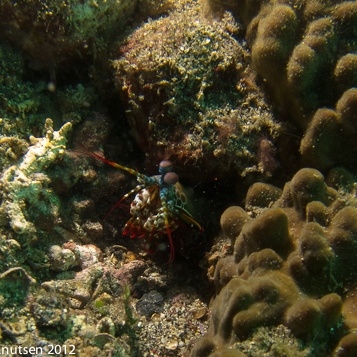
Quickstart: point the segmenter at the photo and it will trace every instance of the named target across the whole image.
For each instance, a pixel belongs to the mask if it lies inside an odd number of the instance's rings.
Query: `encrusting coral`
[[[122,56],[113,62],[117,85],[127,110],[126,114],[136,139],[145,154],[148,168],[161,159],[172,159],[179,173],[183,166],[191,165],[191,177],[204,180],[219,176],[239,173],[242,177],[252,173],[259,176],[270,176],[276,167],[257,160],[257,153],[261,144],[274,148],[274,144],[282,131],[281,125],[273,119],[272,111],[255,83],[254,74],[250,66],[250,57],[243,39],[239,40],[240,26],[227,11],[220,22],[205,16],[199,2],[187,1],[166,16],[146,23],[131,34],[121,48]]]
[[[240,207],[230,207],[222,214],[221,223],[224,235],[232,241],[234,254],[221,258],[214,268],[214,282],[218,294],[212,305],[212,320],[207,334],[193,349],[191,356],[224,356],[224,348],[233,347],[239,350],[239,344],[234,343],[251,337],[256,329],[263,326],[275,326],[282,324],[288,328],[296,338],[304,341],[305,347],[313,350],[316,355],[352,356],[356,349],[356,340],[353,330],[356,323],[356,310],[352,302],[354,298],[356,273],[357,201],[353,194],[343,192],[326,185],[324,178],[318,170],[305,168],[297,172],[290,182],[286,183],[282,192],[267,184],[257,183],[248,191],[246,199],[246,212]],[[338,180],[336,175],[335,185],[337,189],[345,179]]]
[[[52,120],[46,119],[46,137],[38,139],[30,137],[31,144],[26,153],[19,164],[11,166],[2,174],[0,182],[2,197],[2,202],[0,208],[1,215],[6,218],[13,229],[16,233],[29,235],[36,232],[36,227],[31,221],[31,217],[40,215],[47,219],[48,216],[58,216],[58,201],[55,194],[51,190],[48,184],[50,180],[44,173],[45,169],[52,164],[62,156],[66,147],[67,136],[71,128],[71,124],[67,123],[58,131],[54,131],[52,127]]]

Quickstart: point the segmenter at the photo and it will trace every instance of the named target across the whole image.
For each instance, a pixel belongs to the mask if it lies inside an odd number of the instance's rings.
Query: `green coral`
[[[75,1],[68,1],[70,9],[69,28],[72,30],[75,37],[79,37],[78,40],[86,40],[88,43],[93,40],[96,45],[104,45],[106,39],[115,33],[118,28],[122,27],[126,20],[125,15],[132,12],[136,5],[137,0],[86,0],[81,2]],[[100,36],[98,36],[98,31],[100,31]]]
[[[129,15],[133,14],[137,4],[137,0],[86,0],[82,1],[70,0],[16,0],[16,7],[11,0],[5,0],[0,5],[0,27],[4,27],[4,32],[6,37],[20,46],[31,61],[34,68],[40,69],[47,68],[53,71],[56,67],[65,63],[70,59],[82,59],[88,55],[95,61],[100,53],[110,50],[109,44],[117,33],[129,19]],[[22,40],[26,30],[26,46]]]
[[[52,127],[52,120],[46,119],[46,137],[38,139],[31,137],[32,144],[19,164],[9,167],[3,174],[0,181],[0,185],[2,190],[2,203],[0,207],[0,211],[2,218],[6,217],[14,231],[19,234],[34,234],[37,230],[33,222],[35,218],[52,216],[54,220],[57,215],[58,217],[59,203],[58,199],[49,186],[50,178],[43,172],[51,165],[63,155],[67,140],[66,136],[71,128],[71,124],[67,123],[58,131],[54,131]]]
[[[144,95],[144,93],[135,93],[141,89],[135,87],[136,81],[143,81],[160,92],[159,96],[164,100],[163,108],[167,108],[169,116],[178,123],[183,123],[187,126],[197,121],[197,115],[201,110],[221,108],[228,103],[234,105],[241,97],[238,91],[234,91],[235,81],[234,74],[239,63],[246,54],[240,44],[234,40],[223,24],[216,22],[211,23],[201,18],[199,7],[190,2],[181,10],[172,13],[168,18],[162,18],[148,23],[130,36],[127,45],[130,50],[120,59],[114,62],[118,77],[125,90],[127,85],[132,85],[132,100],[136,101],[135,95]],[[226,21],[233,27],[234,21],[227,15]]]
[[[91,104],[95,101],[96,97],[94,93],[93,88],[89,87],[85,87],[80,83],[75,86],[70,85],[63,89],[57,91],[56,96],[58,106],[63,114],[61,119],[64,121],[70,121],[73,123],[80,123],[85,116],[89,115],[90,111]]]
[[[140,356],[138,341],[138,335],[136,331],[135,326],[137,321],[134,315],[133,310],[131,306],[130,299],[130,288],[125,285],[123,298],[125,311],[125,325],[119,328],[119,334],[120,336],[124,334],[128,336],[130,347],[131,345],[131,354],[133,357]]]
[[[0,135],[8,135],[14,133],[24,136],[26,135],[27,127],[24,123],[24,119],[35,122],[39,120],[36,116],[40,102],[40,92],[34,83],[23,80],[25,69],[25,63],[20,53],[8,45],[0,43],[0,118],[2,118],[2,122],[0,126]]]
[[[127,116],[138,142],[147,154],[147,162],[156,162],[163,158],[170,158],[175,161],[175,167],[186,165],[197,167],[205,166],[205,172],[200,169],[190,172],[195,179],[206,179],[229,173],[243,172],[244,177],[249,171],[262,175],[257,158],[259,139],[266,137],[274,142],[280,134],[282,128],[274,119],[270,108],[255,83],[254,75],[250,65],[250,56],[243,40],[239,38],[240,26],[229,12],[225,13],[219,21],[204,15],[202,5],[194,1],[186,1],[182,6],[170,12],[168,16],[153,21],[149,21],[130,35],[122,49],[122,57],[113,62],[117,83],[127,107]]]
[[[45,117],[52,116],[56,128],[68,121],[75,123],[82,121],[84,117],[89,114],[89,110],[96,97],[92,88],[79,83],[75,86],[67,85],[50,90],[50,86],[42,80],[37,79],[30,81],[23,80],[31,74],[31,73],[19,51],[8,45],[0,43],[0,151],[3,155],[0,160],[0,166],[7,166],[24,154],[28,146],[27,141],[29,134],[40,134],[45,122]]]
[[[35,280],[31,278],[23,268],[14,267],[1,274],[0,275],[0,309],[1,311],[0,316],[2,316],[15,313],[14,311],[18,310],[26,304],[26,299],[30,290],[30,284],[35,283]]]

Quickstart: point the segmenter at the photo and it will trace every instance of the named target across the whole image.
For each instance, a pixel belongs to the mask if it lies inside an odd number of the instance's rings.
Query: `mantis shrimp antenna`
[[[140,177],[145,176],[137,171],[109,160],[95,153],[91,152],[90,155],[96,158],[101,161],[106,163],[114,167],[118,168],[127,172],[135,176]]]

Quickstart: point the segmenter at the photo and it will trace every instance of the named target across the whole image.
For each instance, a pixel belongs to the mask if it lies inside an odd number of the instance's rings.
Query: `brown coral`
[[[192,352],[192,356],[211,356],[210,351],[220,351],[240,340],[244,340],[259,327],[283,324],[290,329],[294,336],[317,348],[315,344],[323,340],[326,348],[317,352],[325,355],[335,350],[336,356],[350,356],[355,349],[355,335],[343,337],[337,347],[335,339],[326,335],[331,328],[343,336],[343,332],[338,329],[343,315],[346,319],[344,328],[349,332],[356,323],[355,293],[354,282],[356,269],[357,201],[351,194],[342,199],[337,191],[327,186],[321,173],[316,170],[305,168],[296,173],[290,182],[286,184],[279,197],[269,184],[257,184],[247,194],[248,208],[252,207],[253,211],[249,212],[254,218],[247,220],[241,227],[241,219],[244,215],[243,211],[234,207],[227,209],[222,216],[224,235],[231,237],[239,234],[235,240],[233,255],[229,255],[219,260],[215,267],[214,281],[218,294],[212,305],[212,321],[207,335],[196,346]],[[260,192],[263,196],[260,202],[256,192]],[[264,199],[264,193],[274,201]],[[228,225],[226,217],[230,217]],[[234,226],[234,216],[237,222]]]
[[[341,89],[346,90],[354,85],[353,76],[346,78],[346,71],[353,74],[353,68],[347,69],[353,61],[351,54],[354,50],[354,27],[357,9],[356,4],[350,1],[334,6],[337,1],[326,2],[316,1],[286,1],[278,3],[271,1],[262,7],[255,17],[248,18],[247,37],[251,44],[253,62],[259,74],[267,80],[274,93],[276,100],[289,111],[296,123],[302,127],[308,123],[310,114],[321,106],[334,104],[338,91],[341,95]],[[332,79],[334,71],[339,85],[339,92]]]
[[[245,211],[241,207],[237,206],[232,206],[227,208],[221,216],[220,222],[221,228],[224,234],[230,238],[234,242],[236,238],[239,234],[245,222],[249,220],[249,217]]]
[[[304,163],[322,169],[330,168],[334,165],[341,164],[351,168],[356,162],[357,148],[355,144],[355,139],[357,131],[356,121],[357,99],[357,88],[352,88],[345,91],[337,103],[335,110],[327,109],[320,109],[316,112],[301,141],[300,150]]]
[[[353,167],[357,150],[355,142],[351,139],[356,131],[353,121],[344,122],[344,110],[340,110],[340,106],[353,108],[354,97],[353,92],[357,84],[356,59],[356,42],[357,2],[334,0],[329,1],[313,0],[272,1],[267,0],[227,2],[218,0],[211,0],[213,12],[218,4],[233,11],[236,16],[242,18],[246,26],[245,36],[251,49],[253,67],[264,81],[276,104],[282,119],[295,125],[297,131],[303,134],[300,148],[303,164],[323,170],[328,169],[337,164]],[[326,109],[336,107],[336,111]]]

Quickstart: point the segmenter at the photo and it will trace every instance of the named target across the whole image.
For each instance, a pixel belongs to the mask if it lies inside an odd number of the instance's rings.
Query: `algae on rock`
[[[0,180],[1,196],[2,202],[0,208],[1,222],[8,222],[14,231],[19,234],[31,234],[36,232],[36,228],[33,222],[33,218],[42,216],[46,220],[49,216],[58,217],[59,204],[59,200],[55,193],[51,190],[50,184],[51,180],[45,173],[46,169],[63,155],[67,140],[66,136],[72,127],[71,123],[67,123],[58,131],[54,131],[52,126],[53,124],[51,119],[47,119],[45,127],[47,135],[43,138],[38,138],[30,137],[31,145],[19,164],[11,166],[4,171]]]

